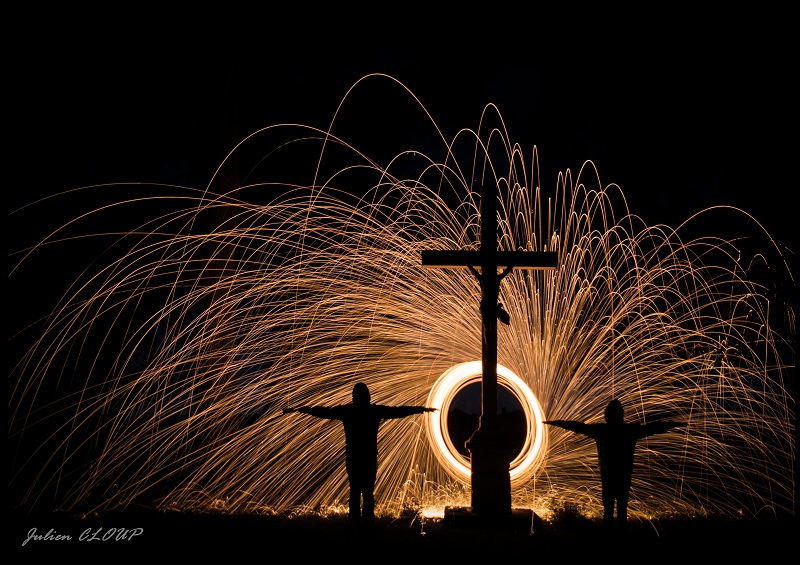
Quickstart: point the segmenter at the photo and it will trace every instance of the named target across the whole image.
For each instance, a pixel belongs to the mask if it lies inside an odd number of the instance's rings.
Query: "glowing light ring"
[[[456,449],[449,437],[446,420],[450,405],[458,393],[468,385],[481,380],[482,374],[482,361],[473,361],[455,365],[443,373],[433,386],[428,396],[427,405],[436,408],[435,412],[427,413],[426,423],[429,439],[442,466],[453,478],[466,482],[470,481],[471,471],[469,463]],[[541,406],[529,387],[521,378],[508,368],[497,364],[498,385],[506,387],[519,401],[523,409],[527,425],[525,441],[520,452],[510,465],[510,476],[512,484],[519,483],[533,475],[538,468],[544,456],[546,435]]]

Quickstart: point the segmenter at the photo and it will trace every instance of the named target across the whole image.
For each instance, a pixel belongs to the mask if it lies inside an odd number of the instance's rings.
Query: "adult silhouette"
[[[616,524],[618,528],[624,528],[627,524],[627,509],[630,492],[635,448],[638,440],[651,435],[665,432],[681,424],[675,422],[667,421],[644,424],[628,423],[624,422],[624,408],[619,400],[613,398],[605,409],[605,423],[591,424],[570,420],[551,420],[543,423],[580,433],[594,439],[596,444],[601,477],[604,526],[610,527]],[[616,523],[613,517],[616,504]]]
[[[376,479],[378,450],[377,443],[378,428],[382,420],[401,418],[420,413],[433,411],[437,409],[420,406],[390,406],[371,403],[370,392],[366,383],[360,382],[354,385],[352,393],[352,403],[330,407],[318,406],[306,406],[283,409],[284,414],[295,412],[307,414],[315,417],[341,421],[344,427],[346,447],[346,468],[349,484],[349,516],[351,524],[355,527],[363,526],[367,530],[374,525],[374,488]]]

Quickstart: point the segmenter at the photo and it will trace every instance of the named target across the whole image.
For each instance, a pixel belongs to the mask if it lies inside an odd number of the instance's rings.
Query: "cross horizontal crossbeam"
[[[449,268],[475,268],[483,266],[488,260],[497,267],[509,267],[527,269],[543,269],[552,270],[557,267],[558,256],[557,252],[511,251],[496,251],[492,250],[488,253],[481,251],[453,250],[422,250],[422,267]]]

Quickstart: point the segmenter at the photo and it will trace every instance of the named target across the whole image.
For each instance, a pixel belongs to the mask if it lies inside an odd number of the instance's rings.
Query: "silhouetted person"
[[[354,385],[352,394],[353,403],[331,407],[309,406],[284,409],[283,413],[298,412],[321,418],[340,420],[344,427],[346,446],[346,467],[349,483],[349,515],[352,526],[363,525],[365,529],[371,528],[374,522],[374,488],[376,479],[378,450],[377,443],[378,428],[382,420],[400,418],[425,412],[430,412],[437,409],[420,406],[391,406],[371,404],[369,390],[366,384],[361,382]]]
[[[625,423],[623,405],[615,398],[605,408],[605,424],[587,424],[579,421],[563,420],[545,421],[545,423],[583,434],[593,439],[596,444],[601,475],[603,514],[603,521],[606,528],[614,525],[614,511],[616,502],[616,525],[623,529],[627,524],[627,507],[629,498],[633,468],[634,451],[638,440],[651,435],[665,432],[681,424],[669,421],[643,424]]]

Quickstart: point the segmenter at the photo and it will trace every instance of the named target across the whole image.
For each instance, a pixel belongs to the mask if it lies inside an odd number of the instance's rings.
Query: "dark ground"
[[[704,519],[648,522],[633,521],[624,535],[607,536],[596,521],[579,518],[562,523],[539,523],[531,534],[530,522],[520,519],[505,527],[479,526],[468,520],[446,523],[441,520],[381,519],[369,536],[351,531],[345,517],[324,518],[310,515],[296,517],[139,511],[84,517],[62,514],[12,516],[6,532],[6,555],[12,556],[12,563],[39,563],[43,560],[75,558],[84,563],[154,559],[159,563],[173,560],[206,562],[247,559],[265,563],[281,561],[306,563],[321,560],[338,562],[340,557],[355,553],[374,563],[403,563],[419,561],[464,559],[469,564],[485,556],[493,563],[498,559],[517,558],[527,563],[546,562],[574,563],[581,559],[621,563],[746,563],[785,562],[797,551],[797,520],[736,521]],[[69,535],[72,540],[26,540],[33,527],[38,535]],[[127,536],[141,528],[141,533],[129,540],[119,539]]]

